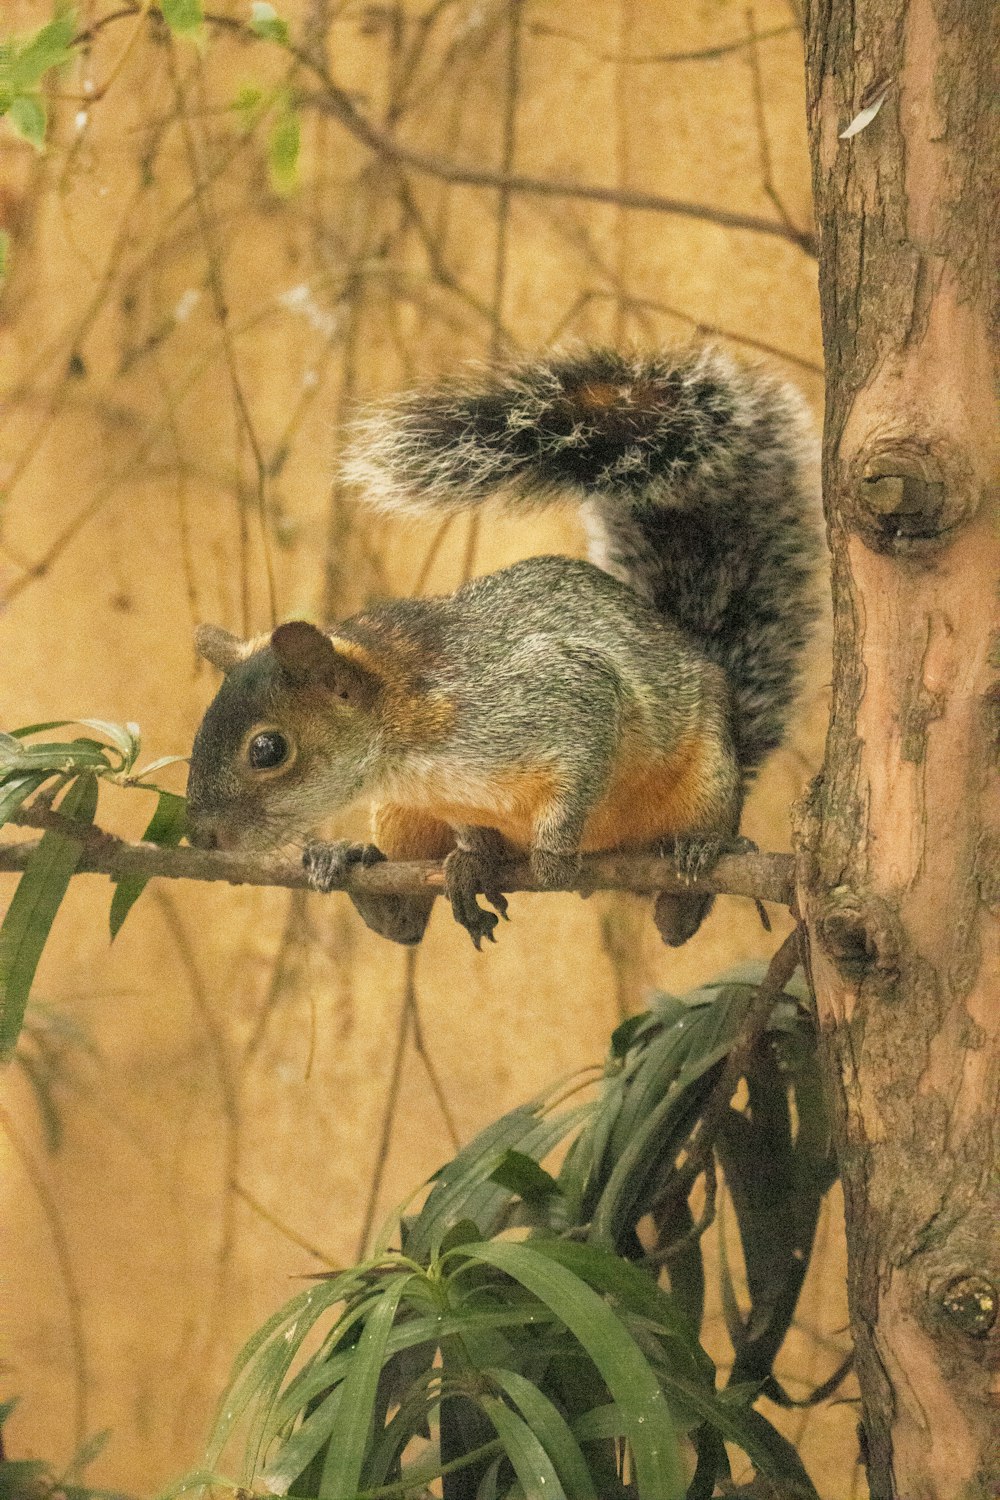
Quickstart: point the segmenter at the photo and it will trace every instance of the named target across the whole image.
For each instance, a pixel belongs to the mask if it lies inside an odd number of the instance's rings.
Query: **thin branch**
[[[408,1036],[416,1018],[415,978],[417,949],[409,949],[405,956],[403,997],[380,1132],[370,1183],[357,1242],[357,1259],[364,1258],[375,1219],[378,1198],[380,1193],[392,1138],[392,1130],[398,1105],[400,1086]]]
[[[700,1117],[694,1132],[684,1148],[685,1158],[683,1165],[669,1183],[655,1211],[658,1222],[669,1222],[679,1203],[686,1199],[698,1177],[705,1171],[712,1156],[717,1137],[730,1108],[730,1103],[750,1060],[766,1030],[774,1008],[801,960],[801,935],[798,925],[788,935],[772,957],[768,969],[748,1012],[740,1037],[730,1051],[718,1080]]]
[[[324,78],[324,92],[301,97],[300,102],[332,115],[362,144],[382,158],[448,182],[467,186],[491,188],[526,195],[575,199],[695,219],[721,227],[753,232],[788,240],[813,258],[817,254],[815,236],[774,220],[709,205],[702,205],[645,191],[500,172],[450,160],[403,145],[373,124],[331,80]]]
[[[0,1103],[0,1125],[28,1178],[47,1223],[66,1298],[69,1328],[70,1356],[74,1374],[74,1445],[78,1450],[86,1440],[88,1424],[88,1358],[81,1293],[76,1280],[70,1248],[55,1196],[33,1155],[16,1130],[14,1122],[7,1110]]]
[[[649,894],[661,891],[700,891],[743,896],[788,905],[793,899],[794,861],[790,854],[756,852],[722,856],[710,874],[689,881],[678,872],[673,858],[612,852],[584,856],[578,876],[557,889],[588,895],[597,890],[617,889]],[[309,888],[301,862],[274,854],[244,854],[184,848],[166,849],[143,842],[129,843],[96,828],[83,831],[74,823],[73,836],[85,845],[76,872],[104,874],[118,881],[126,874],[297,889]],[[350,892],[385,895],[444,894],[444,864],[434,861],[388,861],[365,868],[353,868],[334,889]],[[542,890],[525,860],[513,860],[503,871],[501,887],[506,893]],[[38,845],[37,840],[0,843],[0,873],[22,871]],[[26,826],[63,828],[65,821],[55,812],[21,809],[11,821]]]
[[[621,66],[655,65],[713,61],[745,50],[750,44],[749,39],[744,37],[716,45],[692,50],[646,53],[631,53],[625,50],[601,52],[589,45],[585,38],[573,32],[539,23],[532,28],[534,34],[554,37],[574,42],[601,60]],[[800,27],[787,23],[759,34],[757,41],[767,41],[800,31]]]

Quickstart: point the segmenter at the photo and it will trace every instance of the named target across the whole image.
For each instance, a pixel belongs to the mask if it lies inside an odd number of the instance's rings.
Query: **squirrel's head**
[[[309,834],[329,814],[366,790],[373,746],[373,711],[382,685],[363,648],[350,641],[333,639],[305,621],[294,621],[278,626],[270,637],[244,642],[217,626],[200,626],[196,634],[197,651],[225,675],[194,739],[187,792],[190,841],[198,847],[267,850]]]

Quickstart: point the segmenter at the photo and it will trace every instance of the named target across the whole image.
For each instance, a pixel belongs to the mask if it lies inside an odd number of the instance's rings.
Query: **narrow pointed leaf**
[[[46,771],[36,771],[17,776],[11,776],[0,785],[0,826],[7,822],[27,798],[33,794],[49,777],[50,773]]]
[[[344,1387],[342,1383],[334,1389],[283,1444],[278,1455],[264,1470],[260,1476],[260,1481],[268,1491],[276,1495],[285,1495],[290,1486],[312,1460],[329,1437],[335,1416],[343,1396]]]
[[[186,826],[186,802],[183,797],[167,792],[160,792],[153,816],[143,834],[143,840],[165,848],[177,847],[184,834]],[[116,884],[110,907],[110,933],[112,941],[117,935],[126,917],[147,883],[148,877],[132,874],[122,878]]]
[[[657,1379],[646,1358],[611,1307],[577,1276],[528,1245],[497,1242],[468,1247],[464,1253],[472,1260],[480,1260],[499,1268],[529,1289],[567,1325],[601,1373],[614,1400],[621,1406],[636,1467],[638,1500],[682,1500],[686,1486],[678,1441],[669,1409]]]
[[[543,1392],[534,1383],[512,1370],[493,1368],[486,1372],[514,1403],[553,1463],[565,1490],[572,1500],[598,1500],[588,1466],[575,1437],[564,1417]]]
[[[479,1398],[482,1408],[495,1428],[522,1488],[525,1500],[568,1500],[552,1462],[537,1435],[526,1422],[497,1397],[484,1396]]]
[[[24,1010],[41,953],[57,911],[83,851],[83,842],[61,831],[47,830],[21,877],[0,930],[0,1058],[11,1055],[23,1022]],[[59,812],[85,826],[92,823],[97,804],[98,788],[95,776],[83,774],[72,783],[62,799]]]
[[[343,1393],[331,1429],[329,1447],[321,1482],[321,1493],[347,1499],[357,1491],[369,1441],[375,1398],[385,1359],[386,1346],[403,1292],[413,1277],[401,1274],[385,1291],[365,1323],[342,1388]]]

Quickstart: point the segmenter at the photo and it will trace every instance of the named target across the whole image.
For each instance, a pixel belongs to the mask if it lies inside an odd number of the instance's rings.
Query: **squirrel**
[[[644,355],[590,349],[478,368],[390,399],[359,421],[342,472],[381,509],[438,515],[470,509],[494,498],[525,509],[569,498],[582,507],[591,561],[542,555],[475,579],[448,596],[378,602],[326,632],[298,619],[246,643],[216,626],[198,628],[198,651],[226,675],[194,739],[187,796],[192,841],[203,847],[269,848],[309,836],[326,816],[363,795],[373,799],[373,844],[307,843],[303,856],[312,886],[329,890],[353,863],[445,857],[445,894],[478,949],[507,911],[499,876],[503,860],[525,853],[542,888],[574,883],[584,851],[669,849],[682,873],[697,875],[728,849],[748,846],[737,836],[745,791],[763,759],[782,738],[817,600],[813,580],[819,550],[818,511],[809,474],[814,442],[803,399],[792,387],[709,346]],[[434,898],[351,895],[368,926],[402,944],[421,940]],[[664,941],[679,945],[697,929],[713,898],[700,892],[661,893],[654,911]]]

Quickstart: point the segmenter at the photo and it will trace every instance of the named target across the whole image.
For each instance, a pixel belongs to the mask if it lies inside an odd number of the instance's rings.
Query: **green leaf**
[[[110,1427],[100,1430],[84,1441],[73,1456],[59,1481],[59,1487],[63,1488],[79,1477],[88,1466],[93,1463],[105,1447],[111,1434]]]
[[[499,1311],[463,1309],[460,1313],[413,1318],[397,1324],[389,1336],[386,1347],[386,1358],[426,1345],[429,1359],[443,1341],[458,1336],[480,1335],[494,1329],[522,1330],[528,1324],[535,1330],[554,1320],[551,1314],[533,1302],[527,1306]],[[293,1379],[282,1393],[265,1431],[265,1440],[278,1433],[280,1429],[308,1407],[309,1403],[345,1377],[354,1352],[353,1347],[348,1347],[306,1366]]]
[[[10,55],[5,67],[0,62],[0,81],[16,93],[31,89],[38,85],[48,70],[62,65],[73,57],[74,51],[71,45],[76,27],[76,12],[70,8],[27,37],[13,39],[10,45]]]
[[[610,1041],[610,1052],[613,1057],[618,1058],[624,1057],[633,1043],[637,1033],[650,1016],[649,1011],[628,1017],[618,1025],[612,1033]]]
[[[39,94],[18,94],[11,102],[8,112],[8,118],[16,131],[39,151],[43,151],[47,124],[47,107]]]
[[[243,128],[249,131],[256,125],[267,107],[267,98],[263,89],[254,84],[245,84],[238,91],[231,106],[242,118]]]
[[[277,1495],[284,1495],[290,1486],[312,1460],[329,1438],[334,1419],[344,1395],[344,1387],[342,1383],[328,1394],[295,1432],[284,1441],[277,1455],[260,1474],[260,1480],[268,1491]]]
[[[670,1411],[656,1376],[638,1345],[608,1304],[585,1282],[529,1245],[497,1242],[468,1247],[462,1252],[472,1261],[484,1261],[507,1273],[533,1293],[564,1322],[597,1366],[612,1396],[622,1410],[635,1463],[638,1500],[682,1500],[686,1488],[684,1468]]]
[[[187,762],[191,757],[175,755],[167,755],[158,758],[134,773],[134,782],[141,783],[151,774],[172,764]]]
[[[289,31],[287,22],[279,16],[272,5],[265,0],[252,0],[250,28],[257,36],[274,41],[281,45],[287,45],[289,41]]]
[[[575,1437],[564,1417],[537,1385],[512,1370],[493,1368],[485,1371],[515,1404],[555,1467],[564,1488],[572,1500],[598,1500],[589,1469]]]
[[[184,834],[186,826],[186,798],[167,792],[160,792],[153,816],[143,834],[143,840],[164,848],[176,847]],[[132,907],[147,884],[148,877],[132,874],[117,881],[110,908],[110,934],[113,942]]]
[[[287,196],[297,187],[301,133],[299,116],[291,107],[285,107],[274,122],[268,139],[268,167],[271,186],[278,195]]]
[[[509,1150],[516,1149],[538,1161],[593,1111],[591,1102],[549,1117],[543,1116],[544,1100],[560,1096],[563,1085],[557,1084],[537,1101],[513,1109],[479,1133],[463,1150],[436,1173],[435,1185],[418,1217],[408,1226],[406,1252],[418,1261],[431,1255],[453,1224],[462,1219],[472,1219],[484,1237],[496,1232],[500,1218],[510,1199],[509,1191],[490,1180],[493,1171]]]
[[[104,747],[89,738],[82,737],[70,742],[51,742],[26,746],[18,745],[17,751],[9,751],[5,745],[0,744],[0,776],[12,770],[18,773],[34,770],[74,775],[83,770],[106,772],[111,769]]]
[[[669,1340],[673,1367],[684,1373],[691,1380],[709,1385],[715,1376],[712,1362],[699,1345],[692,1327],[674,1299],[664,1291],[647,1271],[600,1246],[553,1238],[540,1238],[532,1242],[534,1251],[564,1268],[597,1291],[611,1295],[622,1308],[655,1326],[661,1338]]]
[[[178,36],[194,39],[200,34],[204,19],[202,0],[161,0],[161,10],[165,21],[172,32]]]
[[[509,1189],[527,1202],[537,1202],[559,1193],[559,1186],[555,1179],[537,1163],[535,1159],[525,1153],[512,1149],[506,1152],[499,1163],[489,1175],[489,1179]]]
[[[20,738],[66,726],[76,722],[72,720],[65,720],[61,721],[47,721],[10,730],[6,736],[0,734],[0,739],[8,737],[15,738]]]
[[[27,864],[0,929],[0,1059],[11,1055],[21,1028],[25,1006],[41,953],[58,909],[83,850],[83,842],[61,831],[48,830]],[[97,808],[98,782],[92,774],[82,774],[73,781],[60,802],[59,811],[66,817],[90,826]]]
[[[496,1430],[519,1481],[525,1500],[567,1500],[566,1493],[559,1481],[559,1477],[544,1447],[529,1425],[497,1397],[480,1396],[479,1403]]]
[[[321,1493],[333,1496],[353,1496],[358,1488],[366,1451],[370,1442],[374,1404],[385,1359],[386,1345],[403,1294],[413,1277],[402,1273],[388,1285],[367,1319],[353,1354],[348,1373],[343,1383],[343,1394],[334,1417],[320,1488]]]
[[[52,1494],[51,1475],[47,1465],[41,1460],[0,1460],[0,1500],[24,1500],[30,1496]]]
[[[45,771],[35,771],[19,776],[9,776],[0,785],[0,828],[9,820],[27,798],[33,794],[49,777],[50,773]]]
[[[92,728],[109,740],[119,752],[123,761],[122,769],[126,771],[132,769],[141,745],[139,725],[130,722],[124,725],[98,719],[88,719],[76,721],[85,727]]]

